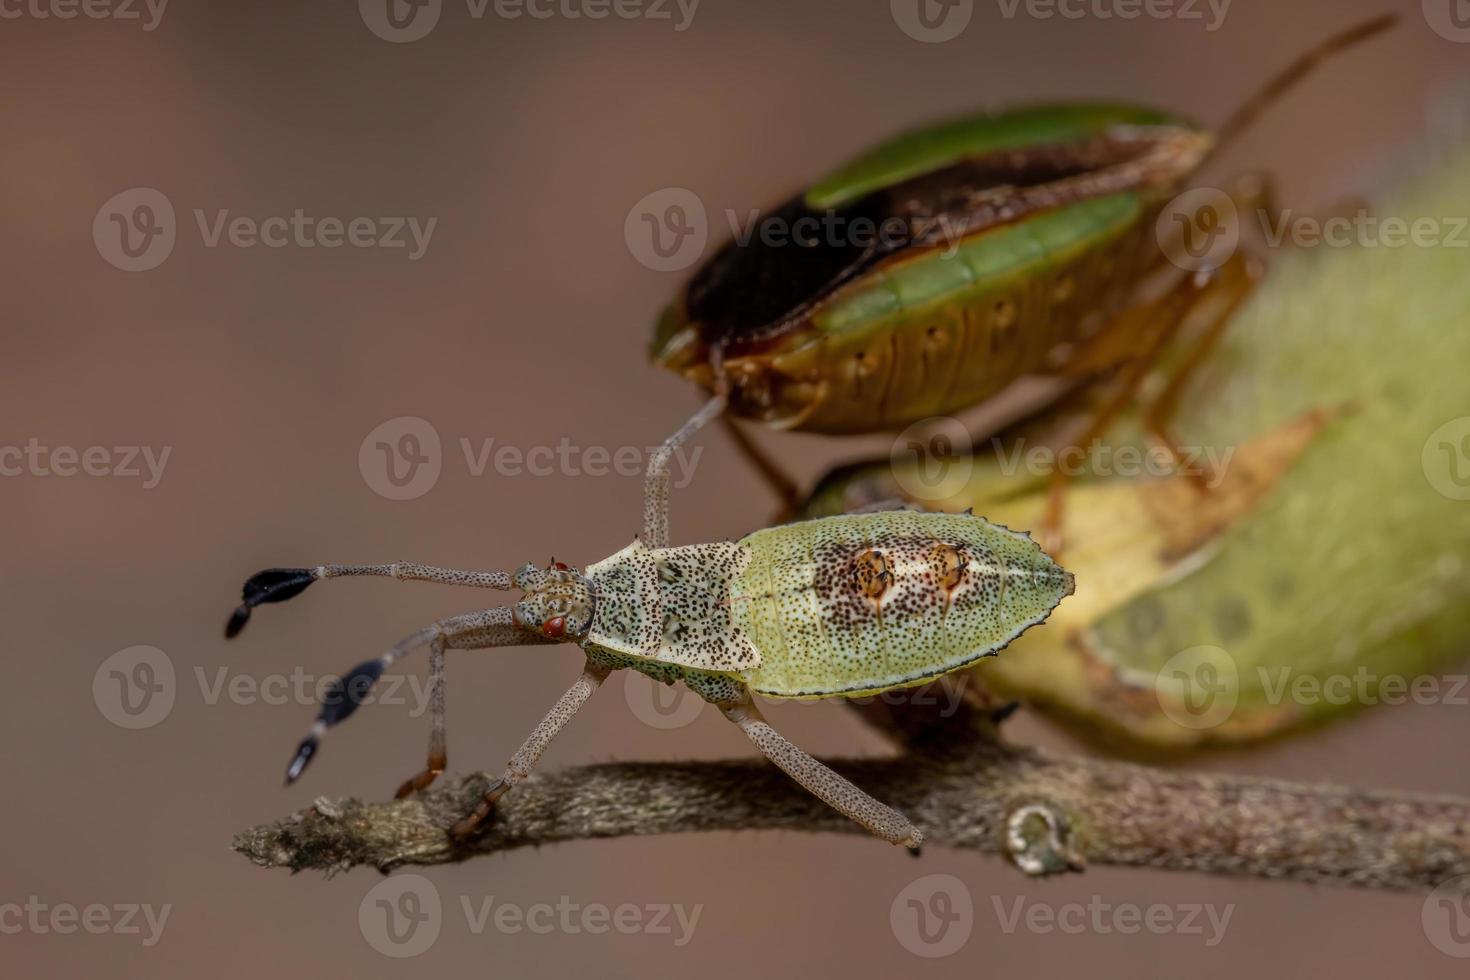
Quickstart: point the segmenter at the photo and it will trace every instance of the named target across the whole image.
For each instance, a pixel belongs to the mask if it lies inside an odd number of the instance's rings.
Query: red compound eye
[[[565,617],[561,616],[557,616],[546,620],[541,627],[543,632],[547,637],[559,638],[565,636],[566,626]]]
[[[569,567],[566,563],[558,561],[552,561],[551,566],[550,566],[553,570],[562,571],[569,571]]]

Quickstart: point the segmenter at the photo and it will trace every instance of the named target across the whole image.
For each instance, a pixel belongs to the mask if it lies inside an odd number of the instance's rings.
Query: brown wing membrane
[[[968,159],[872,193],[845,207],[820,211],[808,207],[800,196],[787,201],[719,250],[691,279],[684,298],[687,320],[699,325],[701,339],[708,346],[735,350],[786,333],[836,290],[892,257],[909,250],[947,244],[1033,213],[1124,190],[1183,171],[1204,148],[1200,134],[1171,128],[1123,129],[1086,141],[1033,147]]]

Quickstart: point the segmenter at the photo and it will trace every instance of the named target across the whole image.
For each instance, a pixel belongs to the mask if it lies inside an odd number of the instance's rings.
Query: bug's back
[[[752,691],[773,697],[812,698],[840,694],[855,695],[917,684],[999,650],[1031,625],[1039,624],[1072,588],[1072,576],[1056,565],[1030,538],[973,516],[900,511],[826,518],[757,531],[739,542],[750,551],[750,561],[731,589],[732,619],[760,651],[761,664],[744,676]]]

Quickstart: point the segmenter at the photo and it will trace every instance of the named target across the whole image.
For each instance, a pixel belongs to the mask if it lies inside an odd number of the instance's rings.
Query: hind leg
[[[923,839],[922,832],[902,814],[861,790],[851,782],[786,739],[772,728],[746,692],[739,700],[722,702],[718,705],[724,714],[744,732],[769,760],[815,796],[883,840],[917,851]]]

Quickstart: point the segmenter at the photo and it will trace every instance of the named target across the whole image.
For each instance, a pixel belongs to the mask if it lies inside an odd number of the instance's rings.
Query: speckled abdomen
[[[996,651],[1030,626],[1040,622],[1072,588],[1072,580],[1028,537],[972,516],[895,511],[802,522],[754,532],[739,543],[750,551],[750,563],[734,581],[730,597],[733,620],[760,652],[761,664],[743,675],[752,691],[776,698],[814,698],[838,694],[855,695],[918,684]]]

